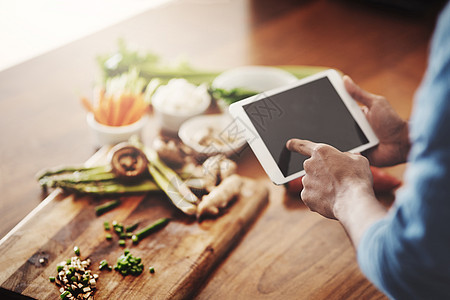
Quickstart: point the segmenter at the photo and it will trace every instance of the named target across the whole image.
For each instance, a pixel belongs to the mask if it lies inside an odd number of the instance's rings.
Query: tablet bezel
[[[327,77],[348,110],[361,129],[368,141],[367,143],[352,149],[347,152],[358,153],[368,149],[378,144],[378,139],[372,129],[360,107],[357,103],[348,93],[345,88],[341,75],[335,69],[329,69],[299,80],[286,86],[267,91],[234,103],[230,105],[229,111],[244,134],[244,136],[252,150],[271,180],[276,184],[283,184],[288,182],[305,174],[304,169],[288,176],[284,176],[277,163],[272,156],[269,150],[245,111],[243,106],[255,102],[263,100],[275,95],[325,77]]]

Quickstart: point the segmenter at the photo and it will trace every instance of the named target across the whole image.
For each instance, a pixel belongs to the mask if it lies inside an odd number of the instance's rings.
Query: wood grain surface
[[[128,43],[144,51],[153,51],[170,61],[183,54],[193,65],[209,69],[221,70],[247,64],[270,65],[314,65],[336,68],[347,74],[368,91],[386,96],[396,111],[404,118],[410,117],[413,104],[413,97],[425,70],[428,46],[438,9],[434,8],[419,14],[409,14],[365,5],[363,1],[341,0],[256,0],[204,1],[180,0],[150,11],[11,68],[0,73],[0,135],[2,139],[0,150],[0,236],[4,236],[45,198],[33,177],[39,170],[52,166],[79,163],[89,158],[95,151],[78,97],[91,95],[94,82],[100,77],[94,58],[99,54],[115,51],[118,38],[124,38]],[[312,213],[295,197],[286,196],[282,187],[271,186],[269,205],[239,245],[221,262],[195,297],[202,299],[246,299],[251,298],[282,299],[378,299],[384,297],[361,275],[355,260],[355,252],[339,224]],[[247,150],[241,154],[239,172],[247,177],[268,180],[251,152]],[[405,165],[385,169],[401,179]],[[144,139],[150,140],[156,130],[150,123],[144,134]],[[392,201],[395,195],[380,195],[380,201]],[[18,253],[25,250],[17,248]]]
[[[59,190],[54,191],[20,224],[0,242],[0,263],[3,267],[0,276],[0,286],[4,289],[37,299],[56,299],[60,294],[59,287],[49,281],[49,276],[57,276],[56,266],[74,255],[74,247],[78,246],[81,250],[80,258],[92,260],[91,270],[99,275],[95,299],[190,299],[197,293],[214,268],[241,239],[267,204],[268,198],[268,191],[265,184],[245,177],[241,193],[230,207],[217,218],[199,221],[186,216],[173,206],[163,193],[158,192],[141,195],[121,197],[113,196],[98,199],[93,197],[67,194]],[[113,240],[106,240],[103,224],[106,221],[110,223],[114,220],[126,226],[139,223],[138,230],[163,217],[171,219],[170,223],[162,229],[134,245],[129,238],[125,247],[118,245],[118,237],[114,234]],[[123,252],[125,248],[129,249],[134,256],[141,257],[145,268],[141,275],[125,277],[114,271],[98,271],[100,261],[106,259],[112,266]],[[110,200],[121,198],[121,205],[113,210],[97,217],[95,213],[95,206]],[[150,274],[148,269],[151,265],[156,269],[155,274]]]

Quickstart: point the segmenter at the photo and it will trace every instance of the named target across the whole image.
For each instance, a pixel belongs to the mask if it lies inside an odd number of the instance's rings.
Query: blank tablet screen
[[[328,78],[325,77],[268,97],[264,94],[260,95],[262,99],[243,106],[246,113],[261,137],[285,177],[303,170],[303,162],[307,157],[294,152],[288,151],[284,144],[291,138],[307,139],[317,143],[325,143],[333,146],[343,152],[351,150],[368,142],[368,140],[332,85]]]

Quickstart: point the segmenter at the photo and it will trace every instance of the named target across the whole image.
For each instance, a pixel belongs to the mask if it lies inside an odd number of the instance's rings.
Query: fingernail
[[[351,83],[353,83],[353,81],[350,76],[346,75],[344,75],[344,81],[346,79],[347,80]]]
[[[287,147],[288,149],[291,142],[291,140],[288,140],[285,145],[286,145],[286,149]]]

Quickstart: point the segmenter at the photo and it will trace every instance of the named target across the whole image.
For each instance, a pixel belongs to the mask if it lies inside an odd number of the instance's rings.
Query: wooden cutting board
[[[99,198],[69,194],[58,190],[52,193],[16,227],[0,241],[0,286],[7,290],[38,299],[59,299],[59,288],[49,281],[49,276],[55,276],[58,263],[74,256],[73,247],[78,246],[81,250],[81,259],[91,258],[91,269],[99,275],[95,299],[183,299],[190,298],[197,293],[213,270],[241,239],[268,202],[268,194],[264,183],[245,178],[245,186],[236,201],[226,212],[216,219],[207,219],[200,222],[186,216],[173,206],[163,193],[157,192],[141,195],[121,197],[122,203],[119,207],[101,216],[96,217],[94,207],[113,198]],[[116,221],[129,225],[140,222],[139,229],[163,217],[170,217],[171,221],[166,227],[146,238],[137,245],[133,245],[131,240],[127,240],[126,248],[135,256],[141,257],[144,265],[144,272],[136,277],[130,275],[125,277],[114,271],[98,271],[99,262],[105,258],[112,266],[125,249],[118,245],[118,238],[114,233],[112,241],[105,240],[104,221]],[[149,271],[150,266],[154,267],[156,272],[152,275]],[[44,258],[44,263],[40,263],[40,258]]]

